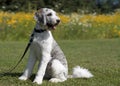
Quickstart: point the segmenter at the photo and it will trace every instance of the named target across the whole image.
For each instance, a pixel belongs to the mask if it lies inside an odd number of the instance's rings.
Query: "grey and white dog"
[[[74,68],[73,69],[73,73],[72,75],[68,75],[68,66],[67,61],[64,54],[54,39],[51,33],[51,30],[55,30],[57,25],[59,24],[60,20],[60,19],[56,14],[56,12],[51,9],[47,8],[41,8],[35,13],[36,27],[35,26],[36,31],[32,32],[34,33],[34,38],[32,43],[30,47],[30,53],[28,63],[24,72],[19,78],[21,80],[26,80],[31,76],[33,68],[37,60],[38,61],[39,61],[38,71],[35,78],[33,82],[38,84],[42,84],[43,78],[45,77],[50,78],[49,82],[55,82],[55,83],[59,82],[63,82],[64,81],[68,79],[66,78],[79,78],[83,77],[85,78],[89,78],[93,76],[87,69],[82,68],[78,66]],[[42,33],[38,33],[39,29],[41,32]]]

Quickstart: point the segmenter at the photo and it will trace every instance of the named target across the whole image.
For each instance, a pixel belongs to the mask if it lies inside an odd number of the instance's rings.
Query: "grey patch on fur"
[[[53,40],[53,45],[51,55],[52,58],[51,61],[48,63],[45,76],[47,78],[53,77],[51,76],[52,74],[51,70],[52,72],[51,67],[52,61],[55,59],[59,60],[65,67],[67,71],[65,74],[66,78],[68,74],[68,66],[66,58],[63,52],[55,40]]]
[[[67,61],[65,56],[63,52],[55,40],[53,42],[53,48],[51,54],[52,58],[55,59],[59,60],[66,68],[68,68]]]

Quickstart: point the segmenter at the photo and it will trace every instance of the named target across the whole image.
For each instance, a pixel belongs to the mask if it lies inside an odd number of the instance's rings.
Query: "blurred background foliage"
[[[120,38],[120,9],[119,11],[120,4],[120,0],[0,0],[0,40],[5,41],[16,41],[20,40],[21,41],[27,41],[35,25],[35,21],[33,16],[36,9],[44,7],[48,7],[54,9],[56,12],[57,10],[57,15],[60,17],[61,21],[60,25],[59,25],[55,31],[52,31],[53,35],[54,35],[55,39],[60,40],[72,40],[91,39],[103,39]]]
[[[78,12],[82,12],[82,10],[87,13],[92,12],[107,13],[115,10],[115,9],[120,7],[120,0],[0,0],[0,9],[6,11],[24,11],[29,12],[33,10],[36,10],[37,8],[44,7],[48,7],[53,8],[58,11],[63,13]]]

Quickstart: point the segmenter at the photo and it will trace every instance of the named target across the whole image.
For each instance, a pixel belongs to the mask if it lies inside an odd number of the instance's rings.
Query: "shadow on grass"
[[[7,76],[10,77],[8,76],[13,77],[17,77],[21,75],[23,73],[0,73],[0,77],[4,77]]]
[[[21,73],[0,73],[0,77],[7,77],[5,76],[10,77],[19,77],[23,74]],[[28,79],[32,81],[35,79],[36,74],[32,74],[30,78]],[[51,78],[44,78],[44,80],[49,80]]]

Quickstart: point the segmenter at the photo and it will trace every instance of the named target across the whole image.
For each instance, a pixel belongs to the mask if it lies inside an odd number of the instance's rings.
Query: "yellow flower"
[[[9,25],[14,25],[17,21],[13,19],[10,20],[6,23]]]
[[[60,14],[59,13],[60,20],[61,18],[62,23],[66,23],[70,22],[70,17],[66,15]]]
[[[118,31],[118,35],[120,38],[120,31]]]

